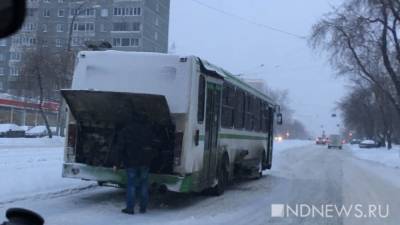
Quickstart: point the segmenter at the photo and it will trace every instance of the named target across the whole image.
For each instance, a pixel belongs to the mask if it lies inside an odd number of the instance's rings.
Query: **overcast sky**
[[[188,55],[197,55],[236,74],[241,73],[248,73],[249,78],[263,78],[271,89],[288,89],[290,94],[290,105],[295,111],[295,117],[303,122],[314,135],[321,134],[321,125],[330,133],[337,132],[336,125],[340,118],[331,118],[337,102],[346,92],[344,80],[336,79],[335,73],[330,67],[323,55],[319,54],[308,47],[306,40],[277,32],[255,25],[249,24],[243,20],[228,16],[201,5],[192,0],[171,0],[170,34],[169,41],[176,44],[176,53]],[[333,5],[338,5],[342,0],[309,0],[305,1],[279,0],[196,0],[213,7],[240,16],[246,19],[294,33],[303,36],[309,36],[312,25],[324,14],[328,12]],[[265,67],[259,67],[262,63]]]

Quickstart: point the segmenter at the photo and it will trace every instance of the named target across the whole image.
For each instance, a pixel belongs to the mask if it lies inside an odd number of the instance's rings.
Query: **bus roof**
[[[225,80],[251,93],[256,96],[261,98],[266,101],[272,106],[276,106],[277,105],[274,100],[268,96],[264,93],[255,88],[246,82],[242,80],[228,71],[222,68],[210,63],[207,61],[203,59],[197,57],[198,60],[201,66],[204,67],[203,69],[210,71],[217,74],[217,75],[221,77]]]

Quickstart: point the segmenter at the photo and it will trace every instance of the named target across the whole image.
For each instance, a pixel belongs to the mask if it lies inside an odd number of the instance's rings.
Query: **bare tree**
[[[330,59],[332,64],[337,70],[339,74],[352,76],[355,80],[362,79],[379,89],[381,94],[391,103],[400,116],[400,79],[398,75],[400,71],[400,42],[398,38],[398,28],[400,20],[400,1],[396,0],[349,0],[344,3],[338,8],[334,9],[316,24],[314,25],[310,41],[311,47],[325,49],[330,55]]]
[[[367,137],[373,139],[380,139],[383,145],[386,139],[387,144],[388,149],[392,149],[392,138],[394,126],[393,127],[394,122],[398,116],[394,108],[387,100],[386,96],[377,88],[368,84],[360,84],[353,86],[351,92],[339,102],[339,108],[342,112],[345,124],[347,130],[352,130],[357,137]]]
[[[37,44],[35,47],[25,50],[21,60],[21,70],[20,75],[15,83],[15,88],[20,96],[33,98],[39,100],[39,111],[47,129],[48,134],[51,139],[52,133],[50,127],[45,111],[43,108],[43,103],[47,100],[58,101],[60,104],[61,100],[59,90],[63,88],[69,87],[71,78],[68,73],[64,72],[70,70],[70,65],[69,60],[72,60],[71,55],[63,51],[57,52],[52,52],[44,45]]]

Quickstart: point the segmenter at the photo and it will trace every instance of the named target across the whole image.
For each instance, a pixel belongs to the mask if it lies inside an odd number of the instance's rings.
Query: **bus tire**
[[[265,151],[264,150],[261,156],[260,161],[257,167],[257,171],[254,178],[257,179],[261,179],[263,175],[263,170],[265,170],[266,159],[265,155]]]
[[[210,194],[214,196],[219,196],[223,194],[228,183],[229,169],[229,160],[226,154],[224,154],[221,160],[220,166],[218,168],[217,176],[218,184],[210,189]]]
[[[262,170],[264,170],[268,169],[268,161],[267,159],[265,150],[263,150],[262,153]]]

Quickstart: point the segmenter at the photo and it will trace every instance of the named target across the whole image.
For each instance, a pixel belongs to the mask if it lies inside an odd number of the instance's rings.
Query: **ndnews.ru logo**
[[[295,217],[305,218],[310,217],[314,218],[317,217],[327,218],[342,217],[367,218],[387,218],[390,213],[390,208],[388,204],[384,205],[376,204],[370,204],[366,205],[360,204],[353,204],[346,206],[342,205],[340,206],[333,204],[326,204],[315,206],[317,205],[301,204],[292,205],[282,204],[271,204],[271,217],[278,217],[282,218]]]

